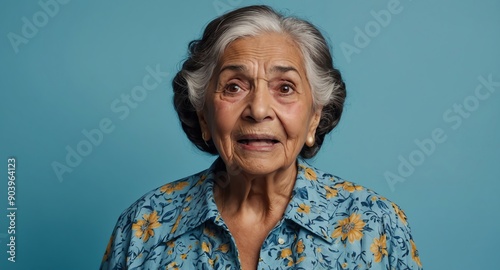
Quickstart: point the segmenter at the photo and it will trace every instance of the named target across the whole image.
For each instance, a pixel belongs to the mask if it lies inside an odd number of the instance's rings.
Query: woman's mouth
[[[267,145],[271,145],[279,142],[278,140],[270,139],[241,139],[243,140],[238,140],[238,144],[239,143],[247,145],[260,145],[264,146]]]
[[[264,135],[252,134],[250,135],[243,135],[238,137],[237,140],[238,144],[242,146],[244,149],[248,150],[265,151],[269,150],[276,144],[280,142],[277,138],[271,135]]]

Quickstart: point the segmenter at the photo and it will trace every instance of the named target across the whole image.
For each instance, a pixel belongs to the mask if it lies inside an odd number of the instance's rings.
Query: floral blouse
[[[282,218],[271,231],[262,245],[257,269],[349,269],[353,270],[368,269],[423,269],[416,245],[412,238],[405,214],[396,204],[368,189],[315,169],[299,158],[297,162],[298,174],[291,199]],[[146,194],[121,214],[113,232],[102,261],[101,269],[241,269],[239,257],[246,255],[239,253],[233,238],[215,204],[213,190],[221,160],[217,159],[209,169],[186,178],[165,185]]]

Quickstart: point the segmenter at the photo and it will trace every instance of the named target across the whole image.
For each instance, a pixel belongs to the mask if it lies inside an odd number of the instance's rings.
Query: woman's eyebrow
[[[300,74],[297,69],[291,66],[274,66],[269,70],[271,74],[272,73],[285,73],[291,71],[293,71],[299,74],[300,76]]]
[[[292,66],[274,66],[268,71],[272,74],[274,73],[283,74],[291,71],[296,73],[302,81],[302,79],[303,79],[300,72],[294,67]]]
[[[226,70],[234,71],[239,72],[246,72],[248,70],[246,66],[242,65],[225,65],[227,66],[223,66],[219,72],[219,74],[220,74]]]
[[[301,77],[299,72],[295,67],[291,66],[272,66],[269,70],[270,73],[286,73],[291,71],[296,73]],[[229,64],[231,65],[226,65],[221,68],[219,72],[219,75],[223,72],[227,70],[231,71],[244,73],[248,72],[248,68],[244,65],[237,65]]]

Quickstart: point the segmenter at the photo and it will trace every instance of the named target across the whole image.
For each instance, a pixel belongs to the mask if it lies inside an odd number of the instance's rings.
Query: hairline
[[[300,29],[308,26],[306,21],[293,17],[286,17],[282,16],[276,17],[265,14],[257,14],[257,19],[262,19],[264,23],[257,25],[252,25],[251,22],[256,20],[255,17],[249,19],[249,15],[241,18],[234,20],[235,26],[228,27],[223,33],[218,35],[214,44],[208,58],[217,59],[217,61],[210,63],[198,71],[205,73],[205,78],[208,78],[200,93],[195,93],[190,92],[189,98],[196,110],[201,110],[204,106],[205,101],[204,98],[211,82],[215,79],[214,74],[224,52],[233,41],[248,37],[254,37],[270,33],[275,33],[284,35],[290,38],[290,41],[298,47],[303,61],[306,78],[312,93],[313,101],[313,108],[318,109],[330,102],[333,95],[329,95],[326,99],[324,93],[320,93],[319,87],[318,83],[322,84],[325,82],[316,82],[321,75],[316,73],[318,72],[313,56],[316,52],[317,35],[313,33],[308,32],[302,36]],[[299,23],[298,27],[294,28],[289,27],[294,23]],[[307,44],[314,42],[316,45]],[[190,94],[196,94],[195,98]]]

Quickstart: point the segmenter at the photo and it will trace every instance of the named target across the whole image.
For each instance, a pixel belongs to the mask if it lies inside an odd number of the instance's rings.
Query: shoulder
[[[158,213],[163,213],[174,210],[183,206],[183,204],[186,200],[190,200],[189,196],[194,191],[204,189],[202,184],[206,178],[207,170],[205,170],[189,176],[179,179],[156,188],[146,193],[128,207],[120,216],[118,220],[118,224],[126,224],[131,222],[139,216],[155,212]]]
[[[315,183],[319,197],[326,201],[328,216],[330,225],[329,232],[334,243],[341,243],[354,252],[359,251],[356,247],[367,246],[366,255],[371,257],[373,263],[379,263],[386,259],[388,265],[404,268],[408,267],[412,269],[422,269],[416,246],[412,237],[406,214],[397,204],[372,190],[356,183],[325,172],[303,163],[299,173],[303,173],[305,178]]]
[[[156,258],[160,253],[151,252],[147,259],[142,256],[143,252],[149,252],[154,250],[176,233],[177,229],[184,225],[180,223],[180,217],[185,213],[190,213],[189,208],[190,203],[201,204],[201,199],[194,198],[196,194],[203,194],[207,192],[207,176],[209,169],[178,180],[177,180],[154,189],[146,193],[125,210],[120,216],[117,221],[103,259],[101,269],[125,269],[134,265],[143,263],[152,259],[150,257]],[[194,217],[192,221],[196,221]]]
[[[320,198],[324,198],[329,206],[329,209],[334,210],[337,214],[354,212],[361,213],[375,213],[382,217],[390,219],[393,222],[400,222],[406,225],[407,221],[406,216],[399,206],[395,203],[371,189],[350,180],[345,179],[335,175],[316,168],[304,162],[299,164],[299,176],[304,178],[314,183],[315,189],[318,193]]]

